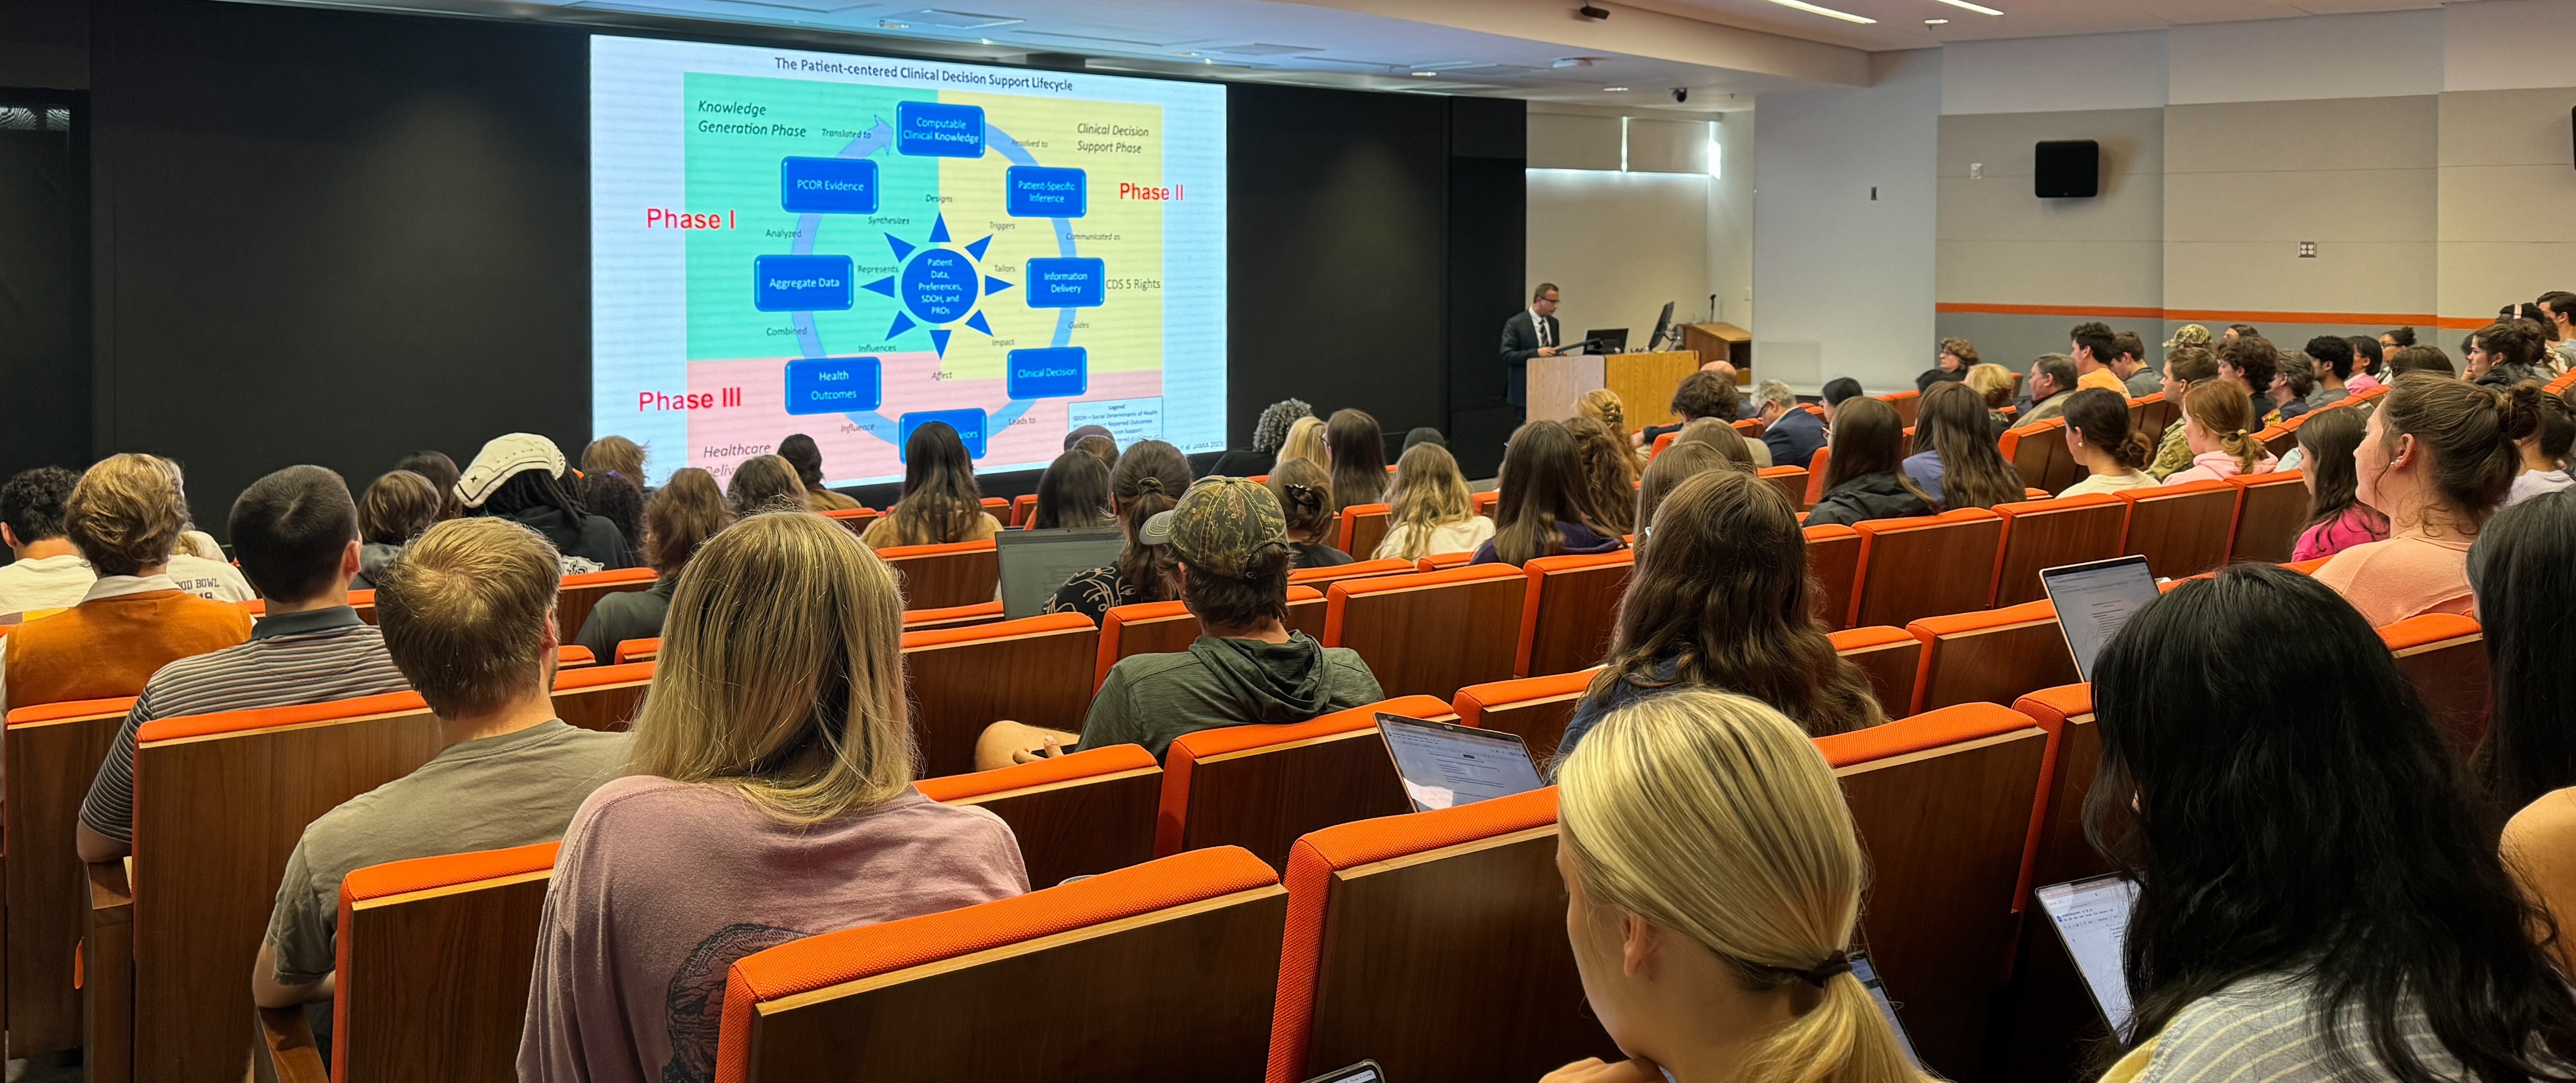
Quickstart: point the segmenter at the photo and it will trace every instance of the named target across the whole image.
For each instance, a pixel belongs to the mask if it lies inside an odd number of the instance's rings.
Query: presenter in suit
[[[1559,289],[1553,283],[1541,283],[1535,288],[1529,308],[1507,320],[1501,335],[1500,356],[1503,364],[1508,405],[1518,408],[1526,408],[1526,365],[1532,357],[1558,357],[1561,338],[1559,322],[1554,315],[1560,300]]]

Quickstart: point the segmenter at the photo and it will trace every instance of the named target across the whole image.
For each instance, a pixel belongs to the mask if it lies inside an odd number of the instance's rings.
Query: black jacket
[[[1935,511],[1924,499],[1904,486],[1900,473],[1885,472],[1864,475],[1846,480],[1828,491],[1810,510],[1806,525],[1847,525],[1866,520],[1932,515]]]
[[[1525,309],[1507,320],[1502,332],[1500,354],[1504,369],[1506,399],[1510,405],[1521,406],[1526,404],[1526,363],[1537,355],[1541,347],[1532,312]],[[1564,345],[1559,319],[1552,316],[1546,318],[1549,341],[1560,348]]]

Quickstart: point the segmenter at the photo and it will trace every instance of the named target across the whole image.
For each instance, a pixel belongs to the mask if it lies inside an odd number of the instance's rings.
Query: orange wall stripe
[[[2423,327],[2473,330],[2493,322],[2493,317],[2447,317],[2421,313],[2379,313],[2180,309],[2110,306],[2045,305],[1942,302],[1935,305],[1939,313],[2082,317],[2086,316],[2168,320],[2212,324],[2240,323],[2259,324],[2345,324]]]

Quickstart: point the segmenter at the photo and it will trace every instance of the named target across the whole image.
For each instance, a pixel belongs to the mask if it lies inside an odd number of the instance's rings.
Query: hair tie
[[[1138,495],[1158,495],[1164,492],[1164,486],[1159,477],[1151,475],[1147,475],[1138,480],[1136,487]]]
[[[1808,983],[1821,988],[1833,977],[1849,972],[1854,968],[1848,956],[1838,954],[1823,963],[1802,972],[1797,972],[1799,977]]]

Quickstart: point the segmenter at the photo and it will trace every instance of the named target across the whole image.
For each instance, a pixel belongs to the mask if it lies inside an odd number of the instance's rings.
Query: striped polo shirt
[[[392,662],[378,629],[362,621],[352,607],[344,606],[268,616],[258,621],[248,643],[170,662],[151,676],[99,768],[79,813],[82,824],[103,835],[131,844],[135,755],[139,728],[152,720],[335,701],[408,690],[409,684]]]

